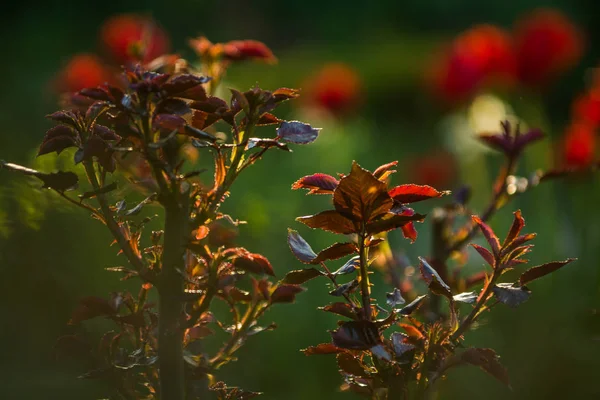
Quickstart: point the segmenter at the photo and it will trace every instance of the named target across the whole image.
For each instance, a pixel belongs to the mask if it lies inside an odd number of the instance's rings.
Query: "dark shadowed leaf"
[[[337,362],[338,366],[344,373],[355,376],[364,377],[368,377],[369,373],[364,370],[368,368],[363,365],[361,361],[349,353],[345,352],[337,354]]]
[[[432,187],[427,185],[406,184],[400,185],[393,188],[389,191],[389,195],[396,201],[403,203],[411,203],[439,197],[449,194],[449,191],[439,191]]]
[[[576,260],[575,258],[570,258],[563,261],[557,261],[548,263],[531,268],[522,274],[519,280],[521,286],[523,286],[530,282],[542,277],[555,271],[572,262]]]
[[[470,244],[492,268],[495,268],[495,260],[494,256],[490,251],[483,247],[476,244]]]
[[[89,296],[81,299],[78,306],[71,316],[70,324],[77,324],[83,321],[100,316],[111,316],[116,315],[117,311],[108,300],[100,297],[93,296]]]
[[[254,392],[243,390],[237,387],[228,387],[224,382],[220,381],[209,387],[209,390],[214,391],[218,393],[218,398],[225,400],[249,400],[255,398],[263,393],[258,392]]]
[[[282,281],[284,283],[297,285],[302,284],[308,281],[324,274],[320,271],[315,268],[306,268],[308,269],[295,270],[287,273]]]
[[[423,302],[427,296],[428,295],[421,295],[416,298],[410,303],[406,306],[396,311],[399,315],[407,316],[411,314],[420,307]]]
[[[529,299],[531,292],[525,287],[514,286],[513,284],[509,283],[500,283],[492,288],[493,293],[499,301],[511,307],[516,307],[524,302]]]
[[[314,229],[320,229],[331,232],[341,234],[350,234],[356,232],[356,228],[353,222],[335,210],[329,210],[310,216],[297,217],[296,220]]]
[[[330,295],[337,296],[343,296],[344,294],[348,294],[354,291],[358,286],[359,282],[356,279],[351,281],[344,284],[340,285],[333,290],[329,292]]]
[[[81,194],[77,196],[82,200],[95,197],[96,196],[100,194],[105,194],[117,189],[117,182],[114,182],[99,189],[97,190],[85,192]]]
[[[352,306],[347,303],[340,302],[336,302],[323,307],[319,307],[321,310],[332,313],[340,315],[354,320],[358,318]]]
[[[59,154],[65,149],[71,147],[78,147],[79,139],[75,130],[71,126],[63,125],[57,125],[47,131],[38,151],[38,156],[53,152]]]
[[[420,268],[421,274],[423,278],[426,282],[431,290],[436,294],[445,296],[448,298],[452,297],[451,289],[442,279],[434,268],[423,258],[419,256],[420,264]]]
[[[360,256],[355,256],[350,259],[342,266],[339,269],[332,273],[334,275],[343,275],[347,274],[354,273],[357,268],[359,268],[360,264]]]
[[[165,92],[166,95],[170,96],[187,91],[205,82],[205,78],[188,74],[184,74],[175,77],[169,80],[169,81],[162,85],[161,89]]]
[[[407,342],[408,336],[400,332],[393,332],[390,339],[391,339],[394,350],[396,357],[400,357],[407,352],[415,349],[415,346]]]
[[[275,147],[282,150],[286,151],[291,152],[291,149],[285,144],[278,141],[274,139],[250,138],[247,145],[246,149],[249,150],[255,147],[263,148],[267,149]]]
[[[379,344],[374,346],[369,349],[372,355],[380,359],[382,359],[388,361],[392,361],[392,356],[382,344]]]
[[[453,296],[453,300],[457,302],[461,302],[471,304],[475,302],[477,300],[478,296],[475,292],[464,292]]]
[[[298,144],[307,144],[316,140],[319,134],[320,128],[313,128],[308,124],[297,121],[283,121],[277,131],[277,137],[288,142]]]
[[[300,350],[306,355],[329,354],[336,354],[346,352],[346,350],[338,347],[331,343],[323,343],[316,346],[311,346],[305,349]]]
[[[358,252],[356,245],[352,243],[336,243],[331,246],[319,252],[317,256],[310,264],[318,264],[325,261],[338,259],[354,253]]]
[[[381,339],[377,327],[375,323],[363,320],[361,321],[351,321],[342,323],[337,330],[331,332],[333,343],[338,347],[356,350],[366,350],[376,345],[381,343]]]
[[[77,115],[73,111],[65,110],[61,110],[45,116],[58,123],[68,125],[72,127],[77,129],[78,125],[77,120]]]
[[[396,288],[391,293],[387,293],[386,296],[386,302],[390,307],[394,307],[405,303],[405,299],[402,296],[400,289]]]
[[[185,125],[184,128],[184,132],[185,134],[201,141],[214,142],[218,139],[217,138],[209,133],[195,127],[189,125]]]
[[[305,289],[297,285],[287,284],[279,285],[271,295],[271,303],[293,303],[297,294],[305,290]]]
[[[309,190],[307,194],[333,194],[333,192],[340,182],[332,176],[326,174],[320,173],[316,173],[316,174],[305,176],[301,178],[292,185],[292,190],[303,189],[307,189]]]
[[[250,107],[249,103],[244,94],[239,91],[231,88],[229,89],[232,94],[232,108],[235,108],[239,110],[243,110],[246,114],[250,114]]]
[[[333,198],[335,209],[339,212],[345,215],[351,215],[354,220],[367,222],[376,219],[390,211],[394,203],[387,193],[387,188],[386,184],[376,178],[368,171],[362,168],[355,162],[353,162],[350,174],[342,178],[334,192]]]
[[[467,348],[461,355],[462,361],[479,367],[492,376],[501,382],[510,387],[510,382],[508,374],[505,368],[500,364],[498,355],[496,354],[494,350],[487,348]]]
[[[473,215],[472,218],[473,222],[477,224],[481,230],[483,234],[490,246],[494,255],[499,255],[501,246],[498,238],[490,227],[477,216]]]
[[[312,249],[308,243],[301,237],[297,231],[288,228],[288,244],[292,252],[297,259],[302,262],[308,264],[312,262],[317,256]]]
[[[54,173],[44,173],[19,165],[11,163],[7,163],[1,160],[0,161],[0,167],[27,175],[34,176],[42,181],[43,185],[42,187],[52,189],[61,192],[74,189],[78,186],[78,178],[76,174],[72,172],[59,171]]]
[[[513,146],[512,140],[510,136],[507,136],[499,134],[479,134],[479,139],[488,146],[505,154],[511,154]]]

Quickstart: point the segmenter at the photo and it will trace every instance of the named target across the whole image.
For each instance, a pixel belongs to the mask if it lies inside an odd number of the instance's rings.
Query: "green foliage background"
[[[245,90],[258,81],[263,88],[297,87],[311,71],[329,61],[345,61],[359,71],[366,89],[363,109],[345,121],[328,121],[315,145],[294,148],[294,153],[271,152],[236,184],[225,210],[250,224],[241,227],[240,243],[269,257],[279,277],[299,266],[286,246],[286,227],[295,227],[319,250],[332,242],[332,236],[309,231],[293,221],[296,216],[308,214],[324,206],[326,198],[310,198],[289,189],[293,180],[312,172],[346,172],[354,159],[369,170],[391,160],[402,160],[438,147],[442,138],[436,128],[443,112],[430,103],[418,83],[429,54],[440,42],[475,23],[490,22],[509,27],[518,15],[538,6],[554,6],[565,12],[585,30],[590,43],[584,60],[541,98],[519,98],[512,104],[534,125],[541,126],[552,137],[557,137],[567,122],[571,99],[584,88],[584,70],[597,64],[600,48],[596,44],[600,26],[594,19],[600,8],[596,1],[488,1],[462,0],[349,2],[345,1],[177,1],[66,2],[12,3],[3,6],[0,28],[2,51],[0,99],[0,158],[31,165],[37,144],[50,123],[42,117],[57,107],[48,84],[71,54],[97,50],[97,27],[110,15],[122,12],[151,13],[169,31],[176,50],[187,55],[186,38],[203,33],[216,42],[250,37],[270,44],[281,60],[278,66],[255,65],[232,69],[225,83]],[[528,231],[538,232],[532,264],[574,256],[580,261],[532,285],[533,298],[516,310],[498,307],[480,328],[468,335],[468,343],[496,349],[511,374],[512,392],[477,369],[456,369],[441,386],[443,399],[511,399],[594,398],[600,394],[597,382],[600,372],[600,272],[598,242],[600,238],[599,176],[568,182],[560,182],[534,189],[501,212],[491,225],[502,232],[509,226],[512,210],[522,208]],[[80,296],[101,295],[127,287],[102,268],[122,264],[103,226],[58,201],[52,194],[36,190],[20,178],[3,173],[0,177],[0,327],[0,399],[98,399],[109,393],[102,383],[76,380],[82,366],[54,358],[53,347],[56,338],[70,330],[65,323]],[[328,340],[335,318],[315,309],[331,300],[321,282],[311,281],[295,305],[276,307],[264,320],[277,322],[278,330],[255,336],[239,354],[239,362],[226,366],[221,377],[230,384],[265,392],[264,399],[341,399],[354,397],[337,391],[340,380],[333,356],[306,357],[297,350]],[[474,186],[474,210],[482,209],[499,158],[491,154],[461,167],[461,180]],[[404,250],[411,260],[429,253],[428,223],[421,225],[419,240],[413,246],[398,236],[391,237],[395,250]],[[523,165],[547,167],[548,143],[534,146]],[[382,299],[387,287],[376,278],[375,298]],[[393,180],[402,183],[411,173],[404,166]],[[288,108],[288,117],[299,117],[296,109]],[[90,336],[100,327],[89,325]],[[479,266],[473,257],[468,267]]]

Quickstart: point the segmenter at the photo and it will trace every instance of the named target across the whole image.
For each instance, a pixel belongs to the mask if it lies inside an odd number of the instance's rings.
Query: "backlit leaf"
[[[313,264],[318,264],[325,261],[338,259],[357,252],[359,251],[354,243],[336,243],[331,246],[319,252],[316,258],[310,262]]]
[[[338,366],[344,373],[349,374],[355,376],[364,377],[368,377],[369,375],[367,371],[365,371],[366,368],[359,359],[355,357],[349,353],[345,352],[337,354],[337,362]]]
[[[305,176],[301,178],[292,185],[292,190],[303,189],[307,189],[309,190],[307,194],[333,194],[333,192],[338,185],[339,181],[333,177],[329,175],[320,173],[316,173],[316,174]]]
[[[464,292],[453,296],[453,300],[457,302],[461,302],[465,303],[470,304],[474,303],[477,300],[478,296],[475,292]]]
[[[271,303],[293,303],[297,294],[305,290],[305,289],[297,285],[287,284],[282,284],[275,289],[271,295]]]
[[[572,258],[562,261],[557,261],[544,264],[531,268],[522,274],[519,280],[521,286],[540,278],[553,272],[572,262],[577,259]]]
[[[495,268],[495,260],[494,256],[490,251],[483,247],[476,244],[470,244],[492,268]]]
[[[472,220],[478,225],[491,248],[494,255],[499,255],[501,246],[498,238],[490,227],[477,216],[473,215]]]
[[[297,121],[283,121],[277,131],[277,137],[288,142],[298,144],[307,144],[316,140],[319,134],[320,128],[313,128],[308,124]]]
[[[311,346],[305,349],[300,350],[306,355],[329,354],[335,354],[345,352],[346,350],[338,347],[331,343],[323,343],[316,346]]]
[[[350,259],[336,271],[331,274],[336,275],[343,275],[347,274],[354,273],[356,269],[358,269],[360,265],[360,256],[355,256]]]
[[[505,239],[502,246],[503,248],[510,244],[514,239],[518,236],[525,225],[525,220],[523,219],[521,211],[518,210],[514,212],[514,220],[510,230]]]
[[[335,346],[343,348],[357,350],[366,350],[382,342],[377,327],[373,322],[362,320],[360,321],[351,321],[342,323],[337,330],[330,332]]]
[[[287,273],[282,281],[284,283],[297,285],[302,284],[306,282],[319,276],[323,275],[323,273],[315,268],[306,268],[308,269],[295,270]]]
[[[389,196],[401,203],[411,203],[439,197],[451,193],[447,191],[439,191],[432,187],[427,185],[405,184],[404,185],[400,185],[393,188],[389,191]]]
[[[328,312],[340,315],[354,320],[358,318],[352,306],[347,303],[340,302],[336,302],[323,307],[319,307],[319,309]]]
[[[372,235],[400,228],[407,226],[414,221],[418,221],[420,222],[424,220],[426,216],[420,214],[406,215],[396,214],[391,212],[386,214],[380,218],[372,222],[368,223],[366,227],[367,233]],[[414,235],[410,235],[409,239]]]

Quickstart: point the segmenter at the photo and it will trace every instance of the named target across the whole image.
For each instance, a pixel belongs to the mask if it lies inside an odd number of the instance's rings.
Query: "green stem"
[[[182,274],[185,268],[184,257],[189,234],[189,195],[186,191],[181,196],[177,187],[172,194],[171,201],[165,205],[165,228],[161,271],[158,277],[159,309],[158,359],[160,376],[160,398],[167,400],[185,400],[185,377],[183,353],[183,336],[185,328],[183,303],[184,287],[184,280]]]

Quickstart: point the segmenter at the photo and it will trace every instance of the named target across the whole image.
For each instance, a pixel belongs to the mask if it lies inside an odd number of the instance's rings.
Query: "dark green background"
[[[319,249],[331,244],[334,236],[309,232],[293,220],[327,206],[325,197],[311,198],[290,190],[290,184],[302,175],[319,171],[331,173],[348,171],[353,159],[370,169],[392,160],[400,160],[400,170],[393,183],[405,182],[411,174],[402,160],[441,146],[436,127],[443,113],[428,97],[418,82],[431,52],[440,43],[475,23],[490,22],[509,28],[517,16],[540,5],[559,8],[583,28],[589,43],[584,60],[541,96],[515,96],[510,103],[532,125],[541,125],[552,139],[558,137],[568,122],[570,102],[584,87],[584,71],[595,66],[600,54],[597,1],[419,1],[226,1],[204,2],[187,0],[140,2],[13,2],[3,5],[0,28],[3,59],[0,66],[0,158],[31,165],[36,147],[50,123],[42,117],[56,108],[56,99],[49,89],[49,83],[72,53],[97,51],[97,29],[108,16],[122,12],[151,13],[170,34],[175,50],[190,55],[185,39],[203,33],[216,42],[250,37],[270,44],[281,60],[278,66],[255,65],[231,70],[227,83],[245,89],[258,82],[265,88],[299,85],[310,72],[329,61],[345,61],[358,70],[364,82],[365,100],[360,112],[343,121],[326,121],[321,137],[313,146],[295,147],[293,154],[271,152],[236,184],[225,210],[250,223],[240,229],[240,243],[269,257],[279,276],[299,266],[289,253],[285,239],[288,225],[298,229]],[[516,311],[499,306],[480,328],[468,335],[468,344],[495,348],[510,371],[512,392],[475,368],[456,369],[441,386],[441,399],[497,399],[600,398],[600,316],[594,313],[600,304],[598,177],[589,177],[536,188],[502,211],[492,225],[501,232],[508,227],[513,209],[522,208],[529,230],[538,232],[532,263],[579,256],[579,262],[530,286],[535,294]],[[54,195],[33,189],[28,181],[0,173],[0,312],[0,399],[96,399],[110,396],[101,383],[78,380],[79,366],[53,357],[55,339],[70,329],[65,325],[77,300],[84,295],[100,295],[125,286],[102,268],[122,264],[102,226],[56,200]],[[265,399],[331,399],[354,398],[337,390],[340,380],[333,357],[306,357],[297,350],[328,340],[327,330],[336,326],[333,317],[315,309],[330,301],[326,287],[313,280],[294,305],[275,307],[264,320],[277,322],[279,329],[253,337],[239,354],[240,362],[226,366],[220,377],[232,385],[265,392]],[[482,210],[499,157],[492,154],[461,169],[461,179],[475,187],[474,210]],[[420,238],[414,246],[394,234],[391,239],[396,251],[404,250],[412,261],[429,252],[428,223],[420,225]],[[544,165],[548,145],[540,144],[526,157],[522,173]],[[376,278],[375,298],[382,299],[387,287]],[[287,108],[288,117],[298,117],[297,109]],[[468,267],[480,266],[474,257]],[[427,204],[417,210],[428,212]]]

